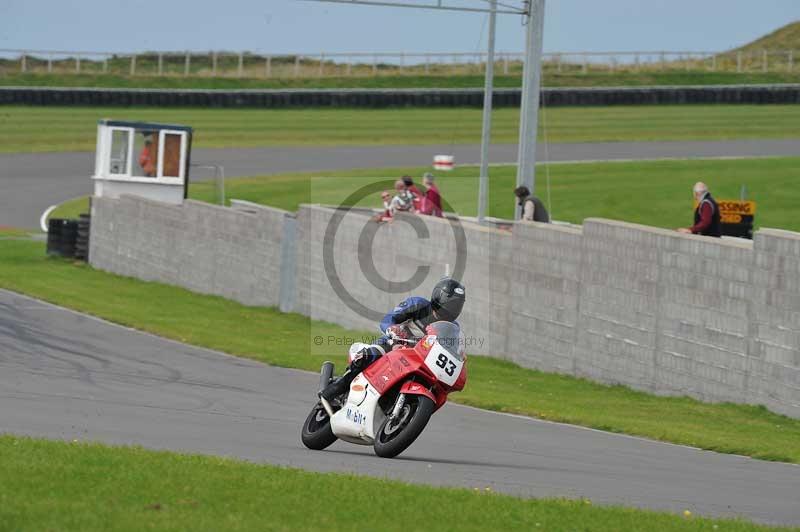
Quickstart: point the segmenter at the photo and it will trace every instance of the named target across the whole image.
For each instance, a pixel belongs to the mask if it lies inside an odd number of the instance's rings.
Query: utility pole
[[[524,19],[526,23],[526,43],[521,102],[518,162],[516,181],[517,186],[525,185],[533,194],[535,189],[536,146],[538,127],[538,114],[540,99],[541,59],[543,48],[543,37],[545,0],[527,0],[528,12]],[[520,217],[520,208],[516,204],[515,209],[515,219]]]
[[[489,26],[487,60],[485,74],[485,80],[483,110],[481,148],[478,212],[478,223],[482,224],[486,215],[488,190],[489,154],[491,131],[491,122],[494,68],[497,0],[490,0]]]

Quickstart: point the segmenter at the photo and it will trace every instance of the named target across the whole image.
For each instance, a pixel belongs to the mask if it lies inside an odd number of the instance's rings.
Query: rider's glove
[[[386,333],[390,338],[395,339],[402,339],[404,340],[410,338],[410,332],[406,326],[401,324],[397,324],[391,326],[387,328]]]

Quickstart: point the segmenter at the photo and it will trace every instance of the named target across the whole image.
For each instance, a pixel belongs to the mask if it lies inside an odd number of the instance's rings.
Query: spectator
[[[387,222],[391,221],[392,217],[391,210],[391,203],[392,197],[390,191],[383,191],[381,194],[382,201],[384,210],[380,213],[372,217],[372,221],[379,222]]]
[[[550,216],[542,201],[538,198],[532,195],[529,189],[525,186],[520,186],[514,189],[515,196],[519,199],[519,205],[522,209],[521,219],[524,221],[533,221],[545,223],[550,223]]]
[[[155,177],[156,173],[157,158],[155,145],[153,142],[154,135],[148,131],[143,133],[144,137],[144,145],[139,156],[139,164],[142,169],[144,176],[149,177]]]
[[[392,199],[390,205],[390,216],[395,216],[397,212],[414,212],[414,199],[412,194],[407,189],[405,184],[402,179],[395,182],[395,188],[396,194]]]
[[[413,199],[413,206],[415,212],[420,212],[422,205],[423,195],[419,189],[415,185],[412,178],[407,175],[401,178],[405,186],[407,191],[412,195]]]
[[[702,182],[699,182],[694,185],[693,190],[694,197],[697,202],[697,206],[694,212],[694,225],[689,228],[679,228],[678,232],[689,234],[697,234],[715,237],[721,237],[721,219],[718,205],[711,195],[706,184]]]
[[[443,211],[441,201],[441,196],[434,182],[435,176],[430,173],[425,173],[423,177],[423,185],[427,188],[422,201],[421,214],[434,215],[432,216],[443,217]]]

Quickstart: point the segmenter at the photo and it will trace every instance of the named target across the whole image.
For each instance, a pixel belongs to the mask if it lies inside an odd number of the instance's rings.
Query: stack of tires
[[[47,250],[47,255],[76,259],[86,261],[88,257],[90,220],[89,215],[81,215],[80,220],[54,218],[49,220],[48,225]]]

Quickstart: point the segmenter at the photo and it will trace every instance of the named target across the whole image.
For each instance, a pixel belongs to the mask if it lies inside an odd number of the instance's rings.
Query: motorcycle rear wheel
[[[373,446],[376,456],[387,458],[392,458],[403,452],[414,442],[424,429],[435,409],[435,404],[430,398],[420,395],[407,395],[405,403],[397,419],[391,420],[387,417],[383,422],[376,434]]]
[[[321,403],[317,403],[304,422],[301,432],[301,442],[308,448],[314,450],[323,450],[335,442],[337,438],[332,432],[330,424],[330,418]]]

